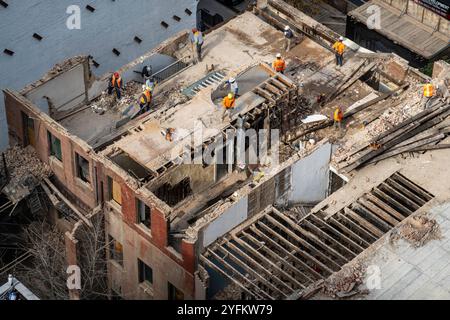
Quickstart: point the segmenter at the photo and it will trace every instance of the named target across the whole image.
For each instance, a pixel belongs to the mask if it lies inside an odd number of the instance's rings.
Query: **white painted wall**
[[[6,88],[18,90],[40,78],[57,63],[77,55],[92,55],[101,67],[92,71],[98,76],[113,71],[151,50],[160,43],[183,30],[189,29],[196,24],[197,0],[128,0],[124,1],[86,0],[59,0],[55,1],[43,0],[29,0],[23,1],[7,0],[8,8],[0,7],[0,90]],[[66,12],[68,6],[76,4],[81,7],[81,30],[69,30],[66,26],[66,21],[69,16]],[[7,146],[8,138],[3,93],[0,93],[0,151]],[[11,57],[2,52],[6,47],[16,53]],[[45,38],[40,42],[31,36],[36,32]],[[136,35],[144,41],[140,45],[133,40]],[[92,13],[85,8],[89,4],[97,9]],[[122,53],[117,57],[111,50],[115,47]],[[160,24],[163,19],[169,26],[166,30]],[[45,101],[41,101],[39,107],[46,108]],[[180,22],[173,20],[173,15],[180,17]],[[186,8],[193,12],[190,16],[185,13]]]
[[[215,241],[220,237],[227,233],[236,227],[247,219],[248,205],[248,197],[246,196],[241,199],[216,219],[207,226],[203,231],[203,247],[206,247]]]
[[[291,184],[292,188],[289,198],[289,202],[293,204],[302,203],[313,203],[322,201],[327,197],[327,193],[329,182],[329,167],[331,156],[332,146],[329,142],[319,148],[309,156],[300,160],[292,166]]]

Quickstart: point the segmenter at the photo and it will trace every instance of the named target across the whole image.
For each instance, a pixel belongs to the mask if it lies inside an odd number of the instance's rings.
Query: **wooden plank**
[[[269,278],[277,281],[279,284],[290,292],[294,292],[294,289],[288,285],[283,280],[278,277],[272,272],[265,268],[262,264],[258,262],[253,258],[235,245],[229,241],[225,244],[234,251],[243,257],[249,262],[250,262],[255,266],[260,268],[260,270],[264,271]]]
[[[273,235],[274,235],[280,240],[291,248],[291,249],[310,260],[313,263],[318,266],[330,275],[336,271],[331,269],[323,263],[307,252],[303,251],[299,246],[294,244],[285,238],[281,236],[278,232],[275,231],[263,222],[259,220],[258,225],[262,226],[267,231]],[[291,231],[280,224],[278,227],[292,237],[297,237]],[[319,253],[314,252],[318,256],[324,256]],[[313,251],[315,250],[310,250]],[[325,259],[328,260],[330,259]]]
[[[279,228],[281,228],[287,234],[298,242],[303,246],[307,248],[317,256],[319,256],[323,259],[327,261],[330,265],[333,265],[336,269],[335,271],[339,270],[342,267],[334,261],[334,258],[330,258],[330,257],[324,254],[322,250],[317,248],[305,240],[300,237],[293,231],[289,229],[271,216],[268,215],[264,217],[266,218],[273,224]]]
[[[237,242],[240,245],[246,248],[261,260],[268,264],[270,267],[274,268],[277,272],[272,272],[272,277],[273,277],[275,273],[277,273],[287,279],[291,282],[291,284],[295,285],[301,288],[305,288],[306,287],[302,284],[296,279],[289,274],[284,270],[280,268],[277,264],[270,260],[249,244],[245,241],[235,235],[232,236],[233,240]],[[296,289],[290,287],[290,288],[293,293]]]
[[[422,207],[427,201],[424,200],[398,183],[394,180],[393,179],[389,179],[385,182],[395,188],[397,190],[401,191],[403,195],[404,195],[414,202],[420,207]]]
[[[290,226],[315,243],[320,246],[327,251],[331,252],[334,256],[344,261],[344,262],[348,262],[348,259],[328,245],[321,241],[318,236],[304,229],[299,225],[298,225],[286,216],[280,212],[275,209],[274,208],[274,213],[280,218],[289,224]]]
[[[412,211],[397,201],[377,187],[378,188],[374,188],[372,192],[380,198],[386,200],[392,205],[403,210],[402,215],[406,215],[408,216],[412,214]]]
[[[386,203],[372,194],[371,195],[370,193],[365,195],[366,199],[369,201],[373,203],[387,212],[398,220],[401,221],[406,217],[396,210],[391,206]]]
[[[349,238],[344,234],[337,230],[332,226],[328,223],[319,218],[314,214],[310,214],[308,218],[317,222],[321,225],[327,230],[332,232],[333,233],[341,239],[345,240],[348,244],[352,246],[358,250],[356,253],[357,254],[365,250],[364,249],[364,248],[359,245]]]
[[[383,231],[379,229],[368,221],[363,218],[355,212],[349,208],[347,206],[345,209],[344,207],[344,212],[350,217],[357,221],[359,224],[378,238],[382,237],[384,233]]]
[[[401,220],[402,219],[397,219],[391,216],[390,214],[366,199],[366,198],[363,197],[358,200],[364,207],[368,209],[373,213],[377,215],[377,216],[385,221],[391,225],[392,227],[397,225]]]
[[[312,283],[316,281],[317,280],[324,279],[324,277],[317,272],[304,262],[283,247],[258,229],[255,224],[249,227],[252,231],[271,245],[276,248],[284,254],[288,256],[299,265],[300,265],[309,272],[309,274],[316,278],[315,279],[311,278],[303,272],[304,277],[308,279],[308,281],[312,282]]]
[[[273,78],[273,77],[269,79],[269,82],[273,85],[280,89],[280,90],[284,91],[288,90],[289,87],[284,84],[280,81],[275,78]]]
[[[263,278],[260,273],[256,272],[253,268],[249,267],[248,262],[244,262],[233,254],[233,253],[225,248],[221,245],[217,246],[217,250],[219,250],[223,252],[227,258],[228,258],[245,270],[247,273],[252,275],[256,278],[263,284],[268,287],[270,287],[273,291],[277,292],[283,296],[286,296],[286,294],[273,284],[268,281],[267,278]],[[248,281],[252,283],[254,282],[250,281]]]
[[[376,241],[377,239],[377,237],[356,223],[344,214],[339,212],[337,215],[340,219],[345,221],[346,223],[350,225],[361,233],[367,236],[367,238],[371,238],[372,240],[372,242],[370,244]]]
[[[211,268],[224,276],[239,287],[246,292],[251,296],[255,297],[255,298],[264,300],[264,297],[256,293],[249,290],[249,289],[242,285],[243,284],[239,281],[238,281],[229,275],[224,271],[206,258],[202,255],[200,257],[200,261],[206,264]],[[275,298],[271,297],[270,298],[271,300],[275,300]],[[243,279],[244,281],[248,281],[244,278]]]
[[[330,222],[330,224],[337,226],[339,229],[343,230],[349,238],[353,238],[361,243],[361,245],[365,246],[362,251],[363,251],[368,247],[370,246],[370,243],[365,240],[348,228],[342,224],[332,216],[332,217],[329,218]]]
[[[306,219],[305,219],[301,222],[307,224],[308,227],[312,229],[317,233],[319,233],[322,237],[326,239],[332,243],[337,247],[342,248],[340,249],[350,254],[353,258],[357,256],[358,253],[356,253],[352,251],[351,250],[340,243],[321,229]]]
[[[388,192],[393,195],[396,195],[398,199],[399,198],[401,199],[411,207],[413,208],[413,211],[415,211],[419,209],[421,207],[413,201],[408,198],[403,194],[385,182],[383,182],[378,188],[382,190],[383,191]]]
[[[291,272],[297,276],[302,278],[307,281],[310,281],[310,278],[307,277],[291,264],[283,257],[279,255],[272,250],[271,250],[269,246],[266,246],[265,241],[264,243],[261,247],[261,250],[263,250],[269,255],[273,258],[277,260],[274,261],[279,261],[282,265],[291,270]],[[258,240],[253,236],[249,233],[242,231],[243,238],[247,238],[248,239],[254,244],[261,245],[260,241]],[[305,286],[302,282],[302,287],[305,288]]]
[[[400,183],[407,187],[409,189],[415,192],[419,195],[423,197],[423,199],[427,201],[427,202],[434,198],[434,196],[426,190],[417,185],[408,179],[398,172],[396,172],[391,178],[396,180]]]
[[[358,201],[352,204],[352,210],[356,212],[357,211],[361,211],[361,217],[363,214],[367,216],[366,220],[369,222],[369,217],[370,219],[370,223],[375,226],[384,233],[388,232],[392,227],[385,221],[369,209],[362,205],[358,199]],[[381,229],[383,228],[384,230]]]

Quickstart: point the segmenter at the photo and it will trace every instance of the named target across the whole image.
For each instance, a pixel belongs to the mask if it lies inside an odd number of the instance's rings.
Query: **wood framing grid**
[[[392,176],[348,206],[330,216],[321,211],[311,213],[297,223],[275,208],[269,207],[211,245],[201,257],[199,262],[210,271],[218,273],[241,288],[245,294],[254,299],[286,299],[338,271],[346,264],[355,258],[386,233],[408,216],[433,198],[431,194],[399,173],[394,173]]]

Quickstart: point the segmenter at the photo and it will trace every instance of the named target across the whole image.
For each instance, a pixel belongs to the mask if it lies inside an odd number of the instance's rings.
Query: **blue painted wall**
[[[93,68],[93,72],[99,76],[116,69],[124,65],[150,50],[166,39],[183,30],[190,28],[196,24],[196,9],[198,0],[31,0],[4,0],[10,5],[6,8],[0,7],[0,89],[8,88],[18,90],[37,80],[58,62],[79,54],[90,55],[100,64],[99,68]],[[65,24],[70,15],[65,12],[70,5],[78,5],[81,10],[81,30],[69,30]],[[3,93],[0,93],[0,151],[8,145],[7,128]],[[5,47],[15,52],[12,57],[3,53]],[[39,41],[33,38],[34,32],[43,36],[43,40]],[[118,57],[111,51],[116,47],[122,54]],[[95,11],[91,12],[86,9],[86,4],[95,7]],[[134,41],[135,35],[143,40],[141,45]],[[163,20],[170,26],[166,29],[160,24]],[[178,22],[173,19],[174,14],[182,19]],[[189,9],[193,15],[186,14],[185,9]]]

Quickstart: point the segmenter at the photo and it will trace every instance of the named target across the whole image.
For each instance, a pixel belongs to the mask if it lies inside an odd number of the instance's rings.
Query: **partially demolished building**
[[[438,167],[445,164],[449,152],[441,141],[448,139],[449,101],[436,100],[431,109],[424,110],[420,103],[420,85],[427,78],[398,56],[376,54],[349,41],[344,68],[336,68],[330,46],[338,38],[337,34],[279,0],[269,0],[267,5],[258,6],[208,33],[205,38],[205,56],[202,63],[194,64],[187,31],[165,41],[152,51],[119,69],[127,85],[123,100],[115,101],[104,93],[109,76],[99,79],[92,76],[87,57],[76,57],[58,66],[43,78],[19,92],[4,90],[10,143],[35,148],[39,158],[51,169],[52,175],[43,179],[42,186],[54,204],[53,211],[57,219],[66,221],[66,253],[68,265],[77,265],[77,224],[87,224],[95,214],[105,214],[105,233],[108,239],[108,275],[111,294],[127,299],[278,299],[319,298],[328,293],[335,297],[351,296],[364,277],[366,267],[355,268],[360,278],[342,284],[333,277],[383,245],[389,235],[411,217],[424,214],[450,198],[448,179]],[[233,134],[241,130],[278,130],[280,140],[272,138],[267,150],[258,149],[259,161],[253,165],[228,160],[238,153],[239,144],[218,143],[237,140]],[[158,80],[152,112],[139,116],[137,102],[141,80],[138,70],[160,57],[172,61],[154,75]],[[297,33],[296,45],[286,56],[288,67],[284,75],[275,73],[270,65],[283,43],[282,29],[287,23]],[[240,83],[240,95],[231,116],[222,120],[221,98],[226,94],[223,83],[232,75]],[[329,117],[337,104],[345,107],[346,133],[333,130]],[[56,112],[44,113],[34,104],[43,97],[49,97]],[[435,66],[435,79],[444,83],[450,69],[444,62]],[[436,208],[443,232],[448,231],[448,217]],[[253,142],[244,140],[245,157],[251,153]],[[399,158],[406,152],[419,153],[419,158]],[[210,150],[212,162],[205,161],[205,150]],[[63,202],[68,210],[62,212],[56,204]],[[171,139],[166,138],[167,129],[174,130]],[[391,289],[397,283],[391,278]],[[70,293],[77,299],[76,290]]]

